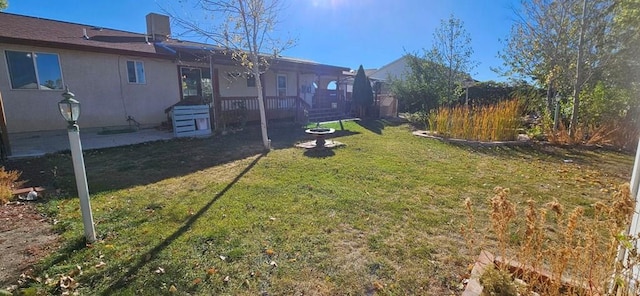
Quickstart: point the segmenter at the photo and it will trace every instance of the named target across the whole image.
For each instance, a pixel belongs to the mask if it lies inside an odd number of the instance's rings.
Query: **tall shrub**
[[[366,116],[366,111],[373,103],[373,91],[370,82],[365,73],[362,65],[360,65],[355,77],[354,81],[352,97],[354,103],[358,109],[359,116]]]

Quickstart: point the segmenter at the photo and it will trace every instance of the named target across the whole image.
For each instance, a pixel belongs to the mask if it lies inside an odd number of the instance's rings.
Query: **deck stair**
[[[314,109],[308,110],[308,122],[320,122],[335,121],[350,118],[352,118],[337,109],[333,108],[324,108],[322,109]]]

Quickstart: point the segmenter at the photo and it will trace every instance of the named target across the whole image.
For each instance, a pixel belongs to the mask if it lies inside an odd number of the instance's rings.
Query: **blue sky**
[[[517,7],[519,1],[515,0],[331,0],[283,0],[288,3],[281,15],[277,33],[297,38],[296,46],[286,51],[282,55],[312,60],[326,64],[348,67],[355,69],[361,64],[366,68],[378,68],[395,60],[407,52],[414,52],[431,47],[434,31],[442,19],[446,19],[452,14],[463,21],[466,29],[471,36],[474,52],[473,59],[479,63],[472,74],[478,81],[492,80],[503,81],[507,79],[491,71],[490,67],[501,67],[502,61],[496,57],[503,44],[498,40],[508,37],[513,19],[513,7]],[[176,5],[180,1],[170,0],[127,0],[95,1],[61,0],[52,1],[30,0],[9,0],[9,7],[6,12],[66,21],[142,33],[146,32],[145,15],[150,12],[162,13],[161,7]],[[174,33],[180,32],[178,28],[173,27]]]

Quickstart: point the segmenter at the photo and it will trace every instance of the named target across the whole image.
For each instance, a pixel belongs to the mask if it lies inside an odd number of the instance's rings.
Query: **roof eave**
[[[146,52],[103,47],[86,45],[72,44],[57,42],[38,40],[15,38],[0,36],[0,43],[33,46],[62,49],[84,51],[94,52],[98,53],[117,54],[145,57],[167,59],[173,60],[176,57],[174,55]]]

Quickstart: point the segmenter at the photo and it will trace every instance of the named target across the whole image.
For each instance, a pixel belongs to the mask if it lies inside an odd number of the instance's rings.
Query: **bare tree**
[[[265,112],[264,95],[262,87],[261,75],[266,72],[272,60],[278,57],[282,51],[293,46],[295,42],[291,39],[282,40],[271,35],[278,24],[278,17],[283,9],[282,0],[192,0],[195,2],[194,9],[200,10],[204,15],[204,21],[194,18],[191,14],[187,16],[181,16],[174,13],[169,13],[177,24],[187,30],[187,33],[194,33],[212,41],[218,45],[224,47],[235,60],[255,77],[261,124],[262,139],[265,149],[270,149],[270,142],[267,132],[267,124]]]

